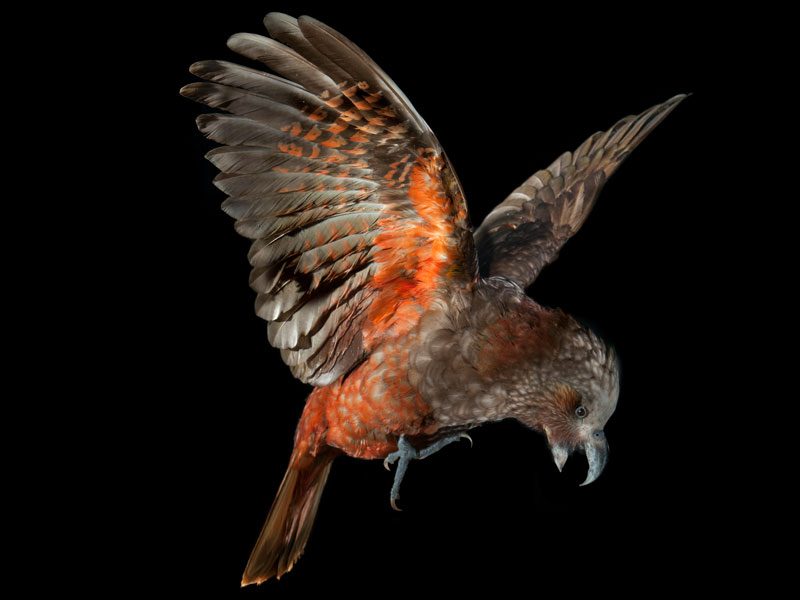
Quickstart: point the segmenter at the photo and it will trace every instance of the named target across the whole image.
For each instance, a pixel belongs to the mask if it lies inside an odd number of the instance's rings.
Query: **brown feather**
[[[636,116],[630,116],[620,120],[608,131],[595,133],[573,152],[565,152],[546,169],[536,172],[491,212],[475,232],[481,274],[485,276],[502,276],[525,288],[535,280],[542,268],[555,259],[560,249],[582,226],[589,214],[605,182],[631,152],[686,96],[679,95]]]
[[[261,532],[246,566],[242,580],[242,586],[254,583],[259,584],[272,577],[279,578],[290,570],[305,548],[334,456],[331,452],[313,457],[302,457],[294,456],[285,475]]]
[[[253,34],[235,34],[228,40],[232,50],[269,66],[278,76],[223,61],[201,61],[191,66],[192,73],[208,81],[190,84],[181,91],[186,97],[230,114],[203,114],[197,120],[200,131],[223,146],[206,155],[221,171],[213,183],[228,196],[222,209],[236,220],[236,231],[253,241],[248,257],[253,269],[250,284],[257,291],[256,314],[269,321],[268,336],[299,379],[322,386],[355,367],[381,339],[407,329],[419,318],[418,311],[398,308],[448,293],[445,287],[466,287],[477,275],[477,263],[461,187],[434,136],[400,90],[366,54],[341,35],[313,19],[273,13],[264,18],[273,39]],[[415,235],[436,245],[420,244]]]

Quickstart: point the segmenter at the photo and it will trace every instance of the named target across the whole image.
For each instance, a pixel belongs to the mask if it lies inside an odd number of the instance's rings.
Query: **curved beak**
[[[589,468],[586,479],[580,486],[588,485],[597,479],[604,469],[608,458],[609,448],[607,440],[603,431],[595,431],[592,435],[590,441],[585,442],[582,447],[589,464]],[[550,447],[553,459],[560,473],[570,454],[570,448],[559,444],[555,444]]]
[[[566,446],[556,445],[551,447],[551,452],[553,456],[554,461],[560,473],[563,467],[567,460],[569,456],[569,450]]]
[[[580,486],[588,485],[597,479],[602,472],[608,459],[609,447],[607,440],[603,431],[595,431],[592,435],[592,439],[584,443],[583,447],[589,464],[589,468],[586,479]]]

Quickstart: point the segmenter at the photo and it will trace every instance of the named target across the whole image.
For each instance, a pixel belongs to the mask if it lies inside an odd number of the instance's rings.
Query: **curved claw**
[[[418,454],[416,450],[407,442],[403,436],[400,436],[397,443],[397,450],[387,455],[382,463],[387,470],[391,470],[389,466],[402,459],[407,461],[413,458],[416,458]]]

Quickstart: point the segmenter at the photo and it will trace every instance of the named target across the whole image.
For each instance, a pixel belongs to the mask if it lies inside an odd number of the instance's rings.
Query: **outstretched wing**
[[[538,171],[513,192],[489,214],[475,233],[475,243],[478,254],[481,276],[502,276],[515,282],[525,289],[534,281],[544,266],[555,260],[561,247],[578,231],[588,216],[603,185],[633,149],[670,113],[686,95],[679,95],[636,116],[629,116],[619,121],[609,131],[596,133],[584,142],[574,153],[566,152],[546,169]]]
[[[455,286],[466,287],[477,277],[477,263],[463,192],[437,140],[400,90],[370,58],[346,38],[314,19],[271,13],[264,20],[272,39],[254,34],[236,34],[229,39],[229,48],[270,68],[276,75],[222,61],[205,61],[194,64],[190,71],[204,80],[182,88],[182,95],[228,113],[203,114],[197,120],[200,131],[222,145],[206,155],[221,171],[214,183],[229,196],[222,209],[236,219],[236,231],[253,240],[248,258],[253,268],[249,284],[257,292],[256,313],[269,322],[268,336],[296,377],[314,385],[326,385],[351,370],[382,340],[408,331],[437,298],[446,297]]]

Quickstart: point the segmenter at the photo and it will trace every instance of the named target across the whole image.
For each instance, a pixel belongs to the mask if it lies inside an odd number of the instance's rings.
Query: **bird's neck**
[[[555,351],[569,319],[561,310],[549,310],[533,302],[518,287],[503,281],[484,280],[483,286],[477,289],[470,307],[448,341],[439,340],[431,350],[431,372],[436,376],[424,379],[428,388],[422,392],[434,407],[436,420],[447,426],[470,426],[517,416],[522,405],[529,406],[534,401],[538,389],[543,388],[544,364]]]

